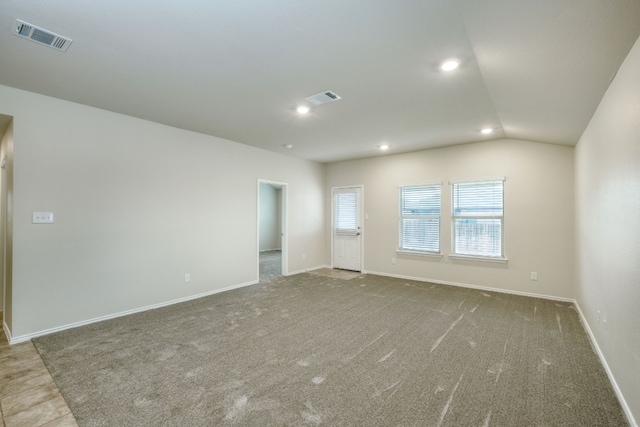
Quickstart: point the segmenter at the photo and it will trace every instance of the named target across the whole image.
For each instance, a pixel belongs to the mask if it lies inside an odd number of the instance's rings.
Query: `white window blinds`
[[[438,253],[440,249],[440,226],[441,204],[441,184],[436,184],[399,187],[399,251],[428,252]]]
[[[498,180],[452,183],[453,221],[453,254],[475,256],[504,258],[504,235],[503,231],[504,225],[504,180]]]
[[[336,231],[347,232],[355,232],[358,230],[357,211],[357,193],[353,192],[338,192],[335,196],[335,213],[334,224]]]

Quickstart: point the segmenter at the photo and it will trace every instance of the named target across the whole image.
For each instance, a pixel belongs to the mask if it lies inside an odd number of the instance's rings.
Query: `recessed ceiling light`
[[[291,144],[287,144],[283,145],[283,146],[288,149],[292,149],[293,147],[293,145]]]
[[[309,113],[310,109],[308,106],[304,105],[298,105],[300,106],[296,107],[296,111],[300,114],[305,114]]]
[[[379,146],[380,150],[385,151],[389,149],[391,147],[387,144],[383,144]]]
[[[454,70],[458,68],[461,62],[457,59],[447,59],[440,64],[440,69],[443,71],[450,71]]]
[[[493,131],[493,129],[491,128],[482,128],[480,132],[485,135],[491,134]]]

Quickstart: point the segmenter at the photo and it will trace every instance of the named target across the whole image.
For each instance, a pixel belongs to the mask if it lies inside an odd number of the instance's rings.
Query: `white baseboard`
[[[3,321],[3,329],[7,339],[10,344],[12,343],[11,334],[11,332],[8,326],[4,320]]]
[[[12,338],[5,323],[4,325],[5,333],[10,344],[15,344],[27,341],[37,337],[94,323],[150,310],[192,300],[223,292],[243,287],[254,285],[259,281],[251,281],[194,295],[143,307],[95,318],[62,326],[44,330],[29,334],[18,336]]]
[[[639,427],[622,393],[608,364],[586,319],[586,318],[576,300],[575,305],[582,324],[587,333],[593,347],[601,362],[604,367],[610,381],[625,413],[629,422],[632,427]]]
[[[496,292],[510,294],[561,301],[573,303],[579,315],[580,320],[602,364],[613,387],[619,401],[631,426],[639,427],[626,401],[604,356],[588,323],[575,299],[539,294],[517,291],[453,282],[429,279],[385,273],[370,271],[363,271],[364,274],[372,274],[408,280],[412,280],[432,283],[462,287]]]
[[[325,268],[332,268],[329,266],[325,265],[321,265],[319,266],[312,267],[305,269],[299,270],[291,272],[289,272],[284,276],[289,276],[297,274],[303,273],[320,269]]]
[[[461,283],[429,279],[370,271],[362,272],[366,274],[372,274],[408,280],[412,280],[454,286],[518,295],[573,303],[579,315],[580,320],[605,370],[628,420],[632,427],[639,427],[628,405],[598,344],[594,335],[576,300],[568,298],[547,295],[516,291],[502,289]]]
[[[415,277],[363,270],[362,274],[370,274],[401,279],[433,283],[510,294],[568,302],[574,303],[579,316],[580,320],[605,370],[631,426],[639,427],[624,397],[588,323],[580,307],[575,299],[517,291],[468,284]],[[118,313],[41,331],[13,338],[7,324],[3,320],[3,329],[10,345],[26,341],[36,337],[97,322],[111,319],[187,301],[239,288],[258,284],[258,281],[251,281],[191,296]],[[288,273],[287,276],[303,273],[323,268],[332,268],[326,265],[321,265],[315,267]]]
[[[574,299],[549,295],[517,291],[491,287],[454,282],[417,277],[370,271],[363,271],[363,274],[371,274],[401,279],[418,281],[453,286],[496,292],[510,294],[547,299],[551,300],[575,303]]]

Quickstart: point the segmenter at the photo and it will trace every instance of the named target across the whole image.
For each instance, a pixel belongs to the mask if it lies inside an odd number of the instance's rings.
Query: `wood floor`
[[[0,330],[0,417],[2,421],[0,426],[9,427],[35,427],[39,426],[58,427],[77,426],[76,422],[36,349],[30,341],[9,346],[5,333]]]

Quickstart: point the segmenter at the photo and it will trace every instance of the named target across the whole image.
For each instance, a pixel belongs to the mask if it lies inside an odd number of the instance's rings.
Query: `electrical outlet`
[[[391,264],[394,265],[396,264],[396,258],[391,258]]]
[[[187,283],[191,281],[190,273],[185,273],[184,278],[184,282]]]
[[[537,272],[531,272],[530,278],[532,279],[530,280],[536,281],[538,280],[538,276]]]
[[[302,255],[302,260],[306,260],[306,255],[304,252]]]
[[[601,320],[601,313],[599,309],[597,312],[597,323],[599,324]]]
[[[37,224],[47,224],[54,223],[54,216],[53,212],[33,212],[32,221],[32,223]]]

